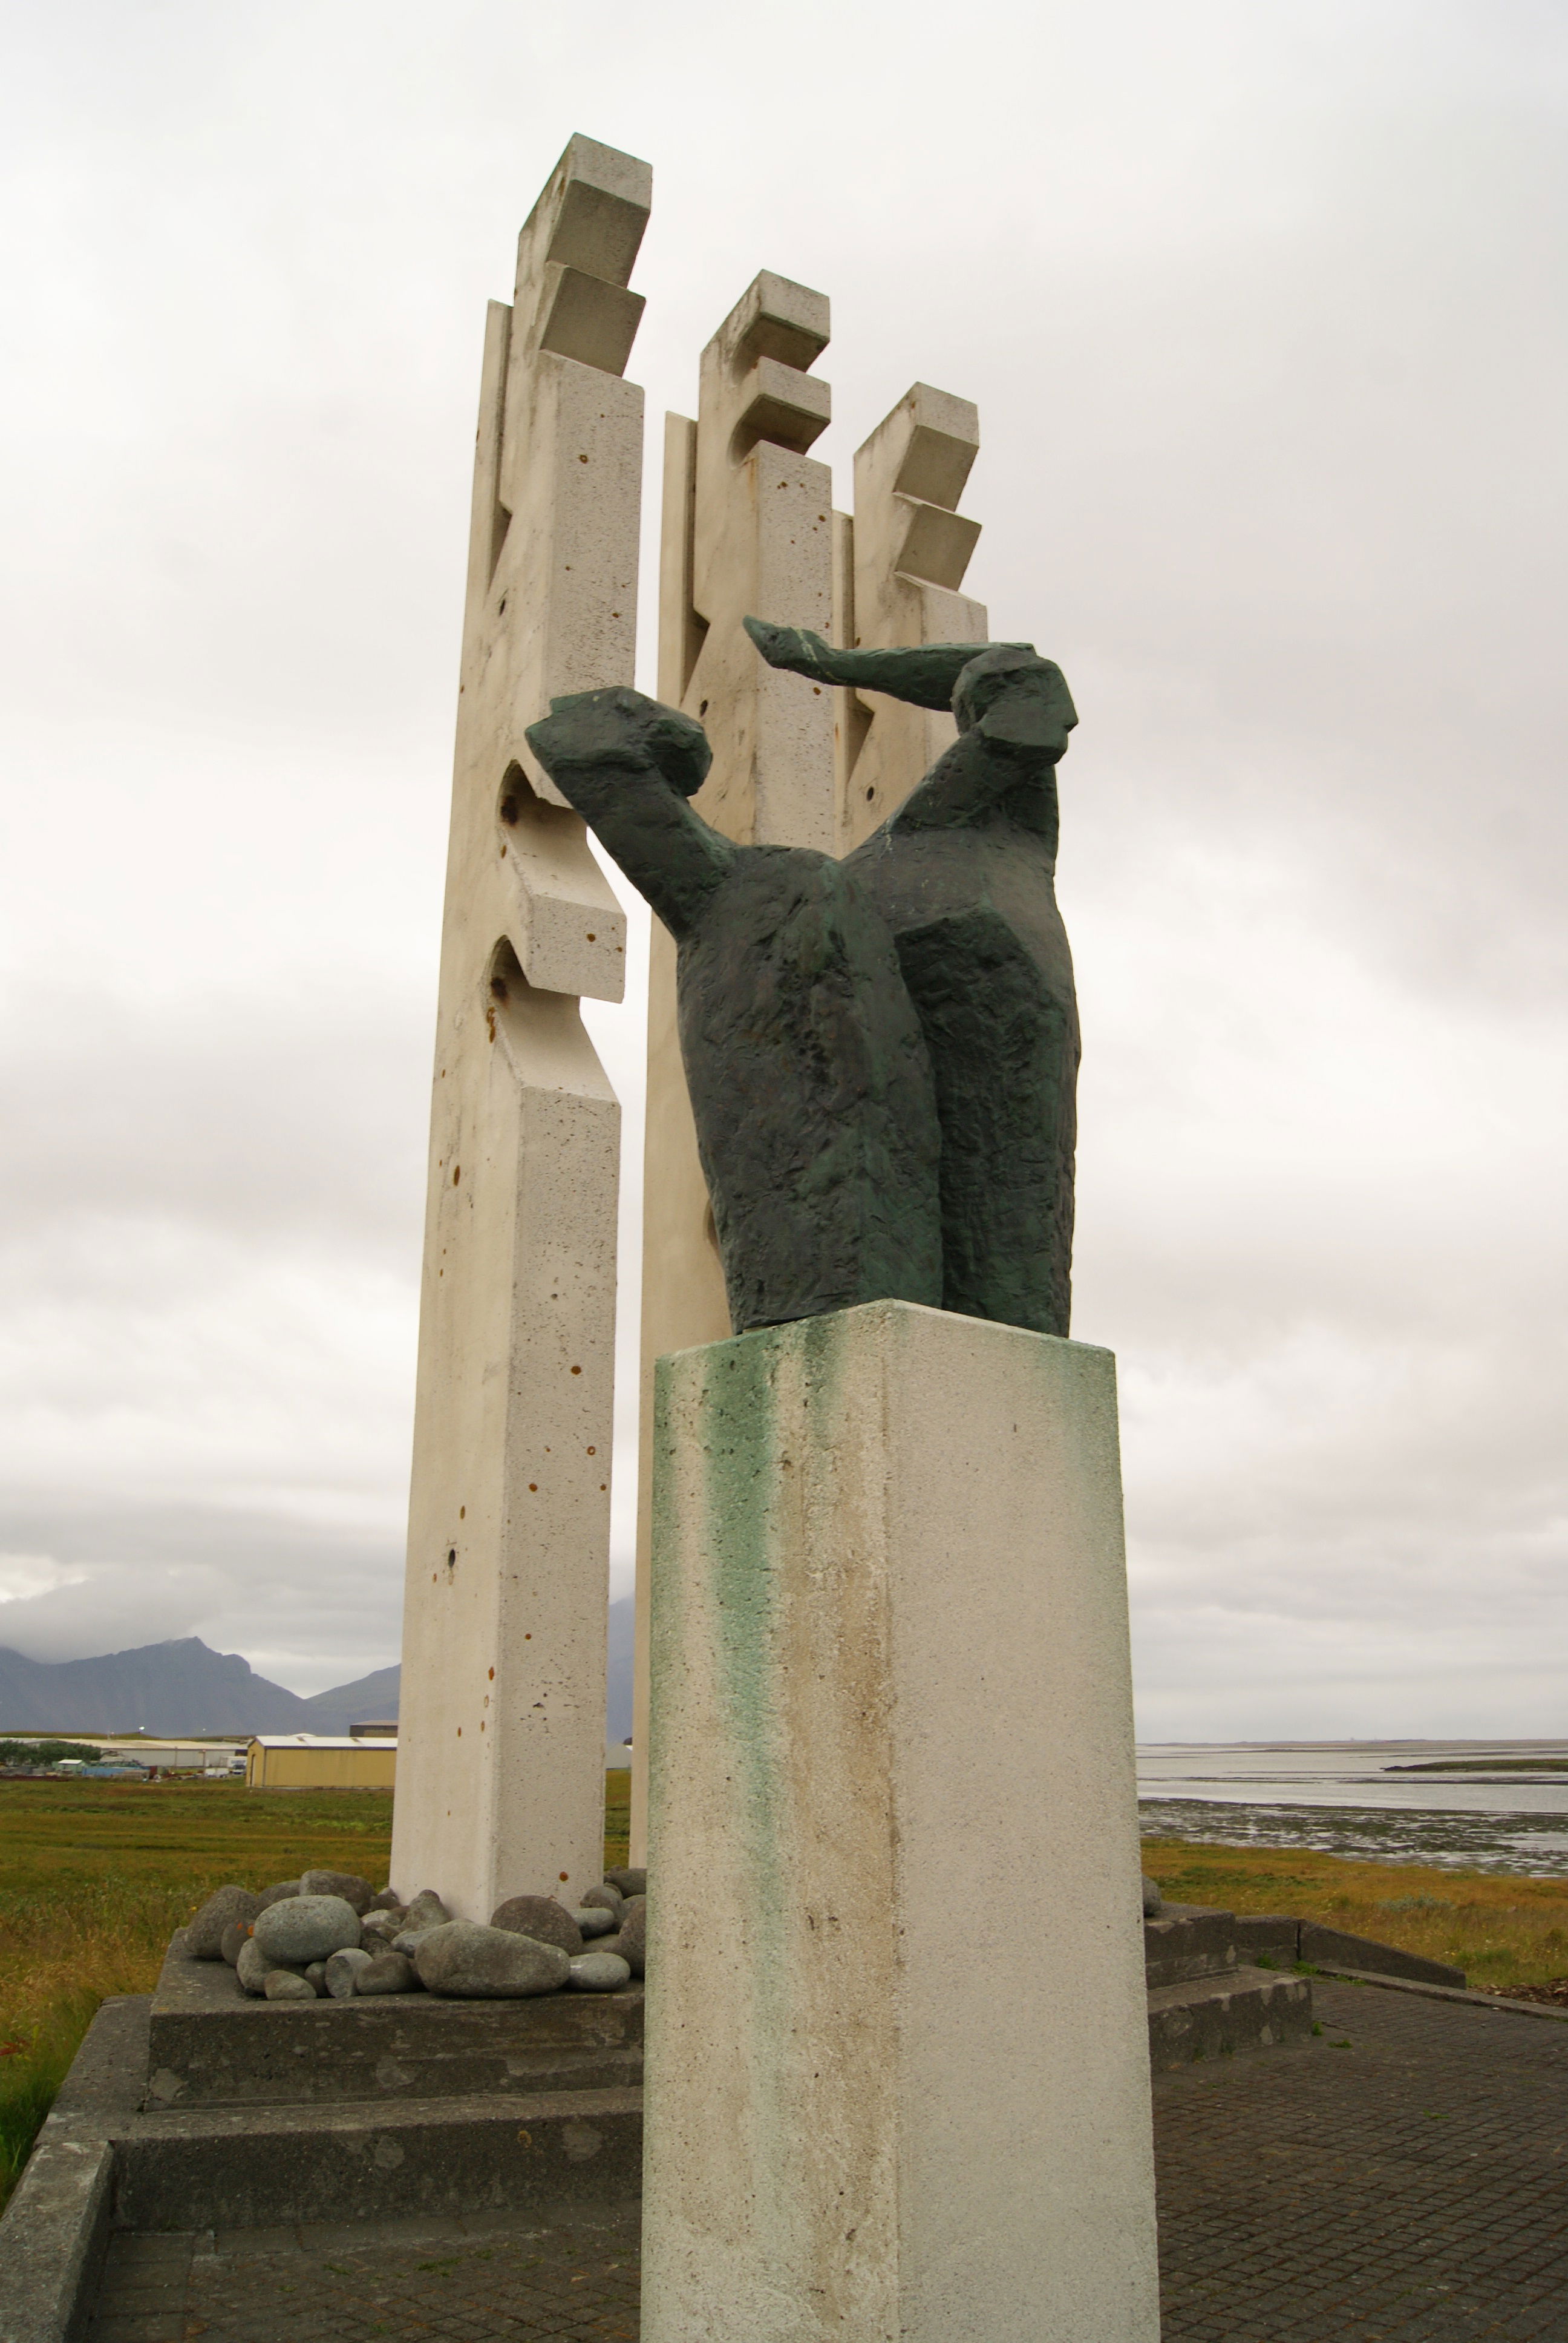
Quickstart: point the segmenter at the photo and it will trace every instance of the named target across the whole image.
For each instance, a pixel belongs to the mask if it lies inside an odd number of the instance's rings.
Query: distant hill
[[[99,1657],[50,1664],[34,1661],[0,1646],[0,1732],[34,1731],[120,1733],[143,1728],[154,1735],[344,1734],[352,1723],[397,1717],[399,1670],[395,1666],[307,1700],[256,1674],[243,1656],[215,1652],[193,1636]]]
[[[397,1719],[401,1670],[395,1664],[306,1699],[256,1674],[241,1655],[215,1653],[199,1639],[188,1636],[99,1657],[49,1664],[0,1646],[0,1732],[114,1733],[145,1729],[151,1735],[346,1734],[355,1723]],[[609,1605],[608,1735],[618,1744],[631,1733],[633,1601],[629,1595]]]

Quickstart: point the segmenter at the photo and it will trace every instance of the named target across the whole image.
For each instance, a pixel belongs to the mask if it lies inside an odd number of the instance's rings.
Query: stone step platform
[[[145,2106],[148,2109],[389,2101],[636,2088],[642,2080],[644,1993],[639,1983],[603,1995],[568,1991],[517,2000],[469,2001],[434,1997],[421,1991],[346,2001],[269,2002],[242,1995],[227,1964],[186,1959],[175,1940],[151,2002]]]
[[[334,2105],[205,2107],[139,2115],[115,2137],[114,2225],[139,2231],[212,2227],[262,2228],[302,2220],[344,2222],[504,2210],[542,2211],[565,2203],[618,2203],[638,2197],[641,2177],[642,2093],[634,2087],[504,2096],[491,2092],[409,2102],[344,2101]]]
[[[1302,2042],[1311,2037],[1313,2017],[1311,1980],[1239,1964],[1224,1971],[1156,1986],[1148,1995],[1151,2066],[1155,2073],[1171,2071],[1196,2060]]]

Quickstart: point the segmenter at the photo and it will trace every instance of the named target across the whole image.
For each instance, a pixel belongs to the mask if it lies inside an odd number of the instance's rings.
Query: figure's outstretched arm
[[[991,646],[981,644],[936,644],[886,649],[837,650],[810,630],[780,627],[748,616],[743,625],[762,656],[772,666],[808,676],[815,681],[871,689],[929,709],[950,709],[955,687],[964,668]],[[1027,651],[1030,647],[1020,645],[1005,647]]]
[[[711,755],[705,737],[695,721],[623,686],[552,699],[550,715],[528,728],[527,739],[539,762],[678,941],[690,931],[707,899],[721,882],[736,854],[735,847],[704,821],[686,802],[707,773]]]

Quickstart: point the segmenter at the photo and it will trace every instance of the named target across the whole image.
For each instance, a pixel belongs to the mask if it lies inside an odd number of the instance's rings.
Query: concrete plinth
[[[1159,2330],[1147,2032],[1113,1359],[1103,1351],[903,1303],[887,1302],[675,1354],[658,1366],[652,1594],[651,1865],[643,2343],[1151,2343]]]

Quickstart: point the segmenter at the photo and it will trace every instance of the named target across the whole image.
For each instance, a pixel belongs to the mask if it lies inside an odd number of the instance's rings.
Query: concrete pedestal
[[[898,1302],[882,1302],[681,1353],[659,1362],[653,1531],[649,1922],[643,2343],[1152,2343],[1159,2331],[1150,2099],[1114,1365],[1107,1352]]]

